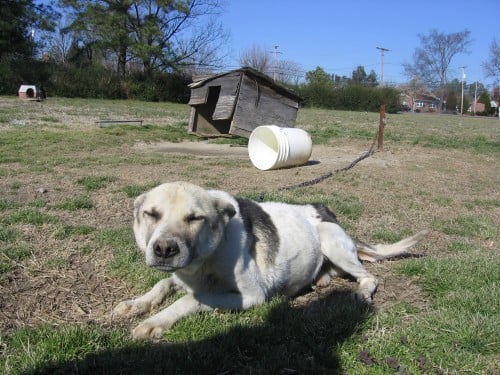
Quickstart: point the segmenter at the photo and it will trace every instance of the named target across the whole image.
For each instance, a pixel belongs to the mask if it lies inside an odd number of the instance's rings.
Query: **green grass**
[[[51,224],[56,223],[60,220],[57,217],[34,209],[29,208],[27,209],[22,209],[18,211],[13,212],[6,216],[0,221],[5,224],[9,225],[18,224],[29,224],[39,226],[46,224]]]
[[[441,259],[410,260],[399,263],[397,267],[402,275],[417,278],[429,302],[429,306],[415,308],[404,303],[399,303],[393,308],[372,318],[365,323],[367,329],[362,340],[355,340],[346,344],[346,362],[351,361],[353,365],[349,373],[389,374],[396,370],[412,374],[449,373],[470,373],[495,374],[495,360],[498,366],[498,344],[500,337],[498,322],[500,307],[500,297],[497,284],[500,277],[500,261],[498,257],[493,259],[481,251],[475,251],[455,257],[448,257]],[[355,348],[361,348],[374,362],[368,365],[355,359],[352,355]]]
[[[9,200],[5,199],[0,199],[0,212],[10,209],[16,208],[20,205],[19,204]]]
[[[63,239],[72,238],[78,236],[86,236],[96,231],[96,228],[86,225],[64,225],[57,229],[55,233],[55,238],[62,240]]]
[[[373,239],[382,243],[394,243],[399,241],[406,237],[410,236],[412,234],[410,230],[400,230],[396,231],[384,227],[376,230],[373,234]]]
[[[1,282],[5,273],[14,269],[15,263],[23,260],[27,258],[31,255],[31,250],[27,245],[22,243],[23,235],[17,230],[11,227],[0,224],[0,282]]]
[[[459,240],[457,241],[453,241],[448,244],[448,248],[450,251],[457,252],[469,252],[476,248],[473,244],[466,240]]]
[[[34,329],[30,328],[17,330],[8,340],[9,347],[13,349],[5,362],[5,372],[10,374],[41,373],[51,374],[51,370],[42,370],[54,364],[67,362],[66,370],[62,369],[59,373],[70,373],[75,370],[76,361],[83,359],[91,353],[98,353],[110,347],[123,347],[123,341],[128,342],[126,333],[122,331],[104,331],[97,325],[77,326],[65,326],[58,328],[49,325],[45,325]]]
[[[492,209],[499,208],[500,206],[500,200],[498,199],[481,199],[477,198],[473,200],[465,203],[468,208],[479,207],[485,209]]]
[[[160,184],[161,183],[156,181],[156,182],[149,183],[145,185],[129,185],[125,186],[120,190],[122,191],[126,194],[128,198],[134,198],[147,191]]]
[[[0,282],[4,279],[4,274],[14,269],[17,262],[20,262],[24,260],[29,258],[33,253],[33,251],[29,245],[25,244],[14,244],[12,245],[3,246],[0,250]]]
[[[97,243],[100,247],[109,247],[113,254],[113,260],[110,265],[110,271],[112,275],[126,280],[138,290],[145,290],[152,287],[155,283],[168,275],[147,267],[144,263],[144,256],[137,247],[132,232],[129,227],[104,230],[96,233]]]
[[[478,237],[484,239],[495,238],[498,234],[499,228],[492,221],[487,218],[472,216],[461,216],[444,220],[435,220],[432,224],[432,228],[448,235],[457,235],[465,237]]]
[[[18,235],[17,231],[9,227],[4,226],[0,224],[0,242],[13,242],[16,238],[17,240]]]
[[[81,178],[77,181],[79,185],[83,186],[87,191],[92,191],[101,189],[105,187],[110,183],[114,182],[118,178],[111,176],[86,176]]]
[[[90,197],[85,195],[83,196],[77,196],[73,198],[68,199],[64,202],[56,206],[57,208],[70,211],[75,211],[83,209],[90,209],[94,207],[94,206]]]
[[[93,156],[88,159],[99,159],[99,153],[119,146],[132,145],[138,138],[144,142],[161,141],[172,141],[177,142],[184,139],[195,139],[194,136],[188,135],[184,124],[173,124],[175,125],[132,127],[112,127],[94,131],[78,130],[67,128],[56,128],[52,127],[39,129],[33,128],[23,132],[13,129],[2,130],[2,136],[0,140],[0,163],[19,163],[35,171],[50,172],[57,166],[71,164],[76,154],[82,153]],[[119,157],[130,161],[126,154]]]

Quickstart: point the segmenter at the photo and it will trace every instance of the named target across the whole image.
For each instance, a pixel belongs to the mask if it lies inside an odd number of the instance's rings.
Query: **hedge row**
[[[185,103],[189,100],[190,92],[188,85],[191,81],[188,76],[175,73],[157,73],[148,76],[140,72],[132,74],[123,79],[103,66],[93,65],[84,66],[60,65],[48,62],[32,61],[18,61],[14,59],[3,59],[0,63],[0,95],[15,95],[21,84],[35,84],[41,86],[48,96],[118,99],[135,99],[147,101],[164,101]]]
[[[395,88],[389,87],[378,88],[374,87],[368,87],[357,85],[349,85],[342,87],[335,87],[331,85],[320,85],[311,84],[301,86],[299,90],[301,95],[304,99],[303,105],[313,107],[332,109],[375,112],[379,111],[381,104],[385,104],[387,113],[395,113],[400,110],[399,97],[399,93]]]

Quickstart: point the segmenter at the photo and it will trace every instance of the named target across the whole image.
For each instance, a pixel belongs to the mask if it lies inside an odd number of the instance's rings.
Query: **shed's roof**
[[[193,78],[193,82],[188,86],[191,88],[196,88],[202,86],[208,82],[235,72],[241,72],[256,79],[261,83],[265,84],[271,88],[275,91],[298,102],[303,99],[293,91],[282,85],[276,82],[270,77],[259,71],[253,68],[249,67],[242,67],[242,68],[230,71],[212,75],[206,75]]]

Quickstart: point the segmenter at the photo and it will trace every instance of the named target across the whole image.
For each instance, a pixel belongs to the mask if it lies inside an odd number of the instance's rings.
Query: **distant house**
[[[468,112],[475,113],[484,113],[485,111],[485,104],[477,101],[473,101],[470,106],[468,110]],[[493,100],[492,99],[490,103],[491,113],[489,114],[495,114],[497,110],[497,103]]]
[[[439,98],[429,94],[417,94],[413,96],[405,93],[403,93],[401,97],[401,103],[402,107],[410,111],[417,112],[434,112],[438,111],[440,102]]]
[[[292,91],[277,83],[271,78],[252,68],[246,67],[239,69],[219,74],[196,78],[190,86],[191,90],[191,95],[189,103],[191,110],[188,131],[201,136],[210,136],[233,135],[248,137],[257,126],[264,125],[277,125],[281,127],[294,127],[297,114],[300,97]]]
[[[481,113],[485,111],[485,105],[486,104],[475,101],[473,101],[470,106],[468,110],[469,112],[476,113]]]

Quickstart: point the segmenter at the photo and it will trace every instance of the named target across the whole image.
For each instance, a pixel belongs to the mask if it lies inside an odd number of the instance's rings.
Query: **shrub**
[[[58,68],[51,78],[52,95],[73,98],[71,97],[118,99],[125,99],[126,96],[118,76],[104,67],[97,65],[91,65],[78,67],[73,65],[69,65]]]
[[[397,90],[391,87],[376,88],[357,85],[349,85],[342,87],[334,87],[330,85],[312,83],[312,84],[303,85],[300,89],[300,93],[304,99],[304,106],[317,107],[331,109],[378,112],[381,104],[386,104],[386,112],[391,113],[396,113],[399,108],[399,94]]]
[[[177,73],[156,73],[149,75],[139,72],[131,75],[126,82],[128,98],[150,101],[166,101],[178,103],[187,103],[190,96],[190,91],[188,85],[191,81],[189,76]]]

